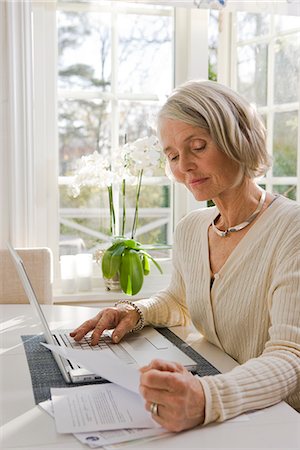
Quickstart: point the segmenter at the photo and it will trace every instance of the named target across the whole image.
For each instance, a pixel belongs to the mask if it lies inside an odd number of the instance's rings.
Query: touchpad
[[[140,337],[131,336],[127,338],[126,339],[126,343],[129,344],[132,349],[136,351],[149,351],[153,350],[153,344],[147,339],[143,337],[139,336]]]
[[[153,347],[158,350],[166,349],[170,346],[167,340],[162,336],[157,333],[157,334],[153,335],[149,335],[144,337],[142,336],[129,336],[126,340],[126,341],[133,349],[137,351],[142,350],[148,350],[153,349]]]

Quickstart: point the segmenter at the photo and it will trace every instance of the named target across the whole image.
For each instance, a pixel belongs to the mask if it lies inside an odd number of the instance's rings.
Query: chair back
[[[23,261],[27,273],[39,303],[48,304],[53,304],[52,287],[52,254],[50,248],[27,248],[25,249],[16,249]],[[7,249],[0,249],[0,303],[5,304],[10,304],[29,303],[29,302],[12,259]]]

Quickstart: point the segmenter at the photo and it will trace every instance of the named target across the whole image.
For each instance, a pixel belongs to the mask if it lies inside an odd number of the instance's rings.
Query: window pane
[[[237,89],[249,100],[258,106],[258,111],[263,114],[263,122],[270,127],[267,131],[267,142],[272,146],[273,162],[271,173],[271,177],[268,181],[267,186],[272,185],[274,191],[293,199],[299,201],[299,194],[296,181],[299,176],[297,170],[300,155],[298,145],[299,119],[300,51],[300,24],[299,17],[259,14],[236,13],[237,22],[235,30],[234,26],[232,31],[237,33]],[[278,177],[275,181],[273,177]]]
[[[300,28],[300,20],[298,16],[278,16],[280,15],[276,16],[275,15],[276,31],[280,32]]]
[[[78,197],[74,198],[69,186],[60,186],[60,254],[74,254],[79,253],[81,249],[93,250],[102,243],[110,241],[110,228],[108,206],[108,195],[106,189],[99,189],[87,187],[82,188]]]
[[[259,111],[258,111],[260,115],[260,117],[265,127],[267,127],[267,119],[266,114],[262,113]]]
[[[59,102],[58,106],[59,110],[59,140],[60,162],[60,175],[70,175],[75,168],[77,159],[84,155],[94,152],[96,150],[102,153],[108,153],[110,150],[110,116],[109,103],[101,100],[90,101],[86,100],[64,100]]]
[[[276,40],[275,53],[274,84],[274,91],[275,103],[285,103],[298,101],[299,95],[299,90],[300,78],[299,74],[300,66],[300,32],[286,37],[282,38]]]
[[[153,244],[155,241],[165,245],[168,241],[168,231],[170,212],[170,182],[168,186],[150,185],[142,185],[140,194],[138,226],[136,236],[138,240],[144,244]],[[126,232],[130,234],[132,227],[136,193],[136,187],[130,185],[127,189],[127,208],[129,208],[127,212],[127,221]]]
[[[297,123],[298,117],[297,112],[287,112],[283,113],[276,113],[274,119],[274,125],[273,160],[273,176],[296,176],[297,172]]]
[[[245,12],[237,12],[237,37],[238,41],[242,41],[247,39],[251,39],[260,36],[268,34],[269,32],[270,16],[268,15],[247,13]]]
[[[217,82],[217,74],[218,44],[219,20],[219,11],[215,10],[210,10],[209,17],[208,35],[209,51],[209,79]]]
[[[98,247],[105,246],[110,239],[110,229],[108,203],[108,194],[106,189],[101,189],[86,187],[82,188],[78,197],[74,198],[71,190],[69,186],[60,186],[60,231],[61,237],[60,248],[61,254],[76,253],[81,249],[93,250]],[[141,189],[140,196],[138,220],[136,238],[144,244],[152,244],[158,242],[161,244],[167,244],[168,240],[168,228],[170,225],[170,182],[168,186],[158,185],[149,185],[143,184]],[[134,213],[136,193],[136,186],[127,186],[126,193],[126,222],[125,233],[131,235],[134,217]],[[121,226],[122,213],[120,214],[120,230]],[[120,198],[120,206],[122,201]]]
[[[119,64],[118,89],[122,92],[148,93],[151,92],[163,95],[170,92],[172,85],[172,22],[173,20],[171,16],[150,16],[126,15],[120,14],[118,22],[119,44]]]
[[[267,97],[267,47],[263,44],[258,44],[256,45],[247,45],[239,47],[237,51],[237,83],[238,91],[247,98],[250,102],[260,106],[266,105]]]
[[[127,141],[132,142],[139,138],[146,136],[149,132],[150,129],[156,128],[156,119],[157,113],[159,109],[159,105],[157,102],[121,101],[120,100],[119,107],[120,114],[119,118],[120,134],[124,136],[126,133]]]
[[[64,12],[57,12],[58,28],[58,88],[97,89],[100,91],[105,91],[110,90],[111,66],[111,43],[110,20],[110,15],[106,13]]]
[[[105,155],[114,152],[118,155],[118,147],[115,143],[119,136],[119,145],[123,145],[125,136],[128,142],[132,143],[137,139],[152,134],[161,96],[165,98],[173,87],[173,45],[174,27],[172,9],[159,7],[138,5],[138,9],[146,13],[137,15],[133,10],[137,5],[96,2],[95,8],[106,8],[101,12],[83,10],[85,6],[83,1],[79,12],[57,12],[58,38],[58,85],[60,89],[58,107],[59,127],[60,171],[60,253],[78,253],[83,247],[92,252],[97,248],[105,246],[111,239],[108,193],[106,188],[82,187],[77,198],[73,197],[70,186],[79,158],[97,151]],[[170,236],[171,217],[170,206],[170,181],[165,177],[164,168],[155,168],[152,179],[143,178],[139,204],[139,219],[136,236],[144,244],[165,244]],[[134,217],[136,186],[128,186],[126,198],[126,232],[130,234]],[[121,187],[114,184],[114,202],[116,218],[121,230],[122,214]],[[130,93],[130,100],[121,100],[123,93]],[[118,11],[119,4],[126,9],[126,14]],[[101,95],[105,90],[109,95]]]
[[[273,192],[276,193],[280,194],[292,200],[296,200],[296,185],[274,185],[273,188]]]

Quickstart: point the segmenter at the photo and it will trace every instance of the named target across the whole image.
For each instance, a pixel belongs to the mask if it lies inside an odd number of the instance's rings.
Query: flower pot
[[[127,237],[119,236],[120,237],[113,238],[111,246],[105,250],[98,251],[97,253],[99,260],[96,255],[97,262],[101,260],[101,265],[104,282],[108,291],[122,291],[128,295],[135,295],[141,290],[144,280],[144,276],[148,275],[150,271],[150,260],[152,260],[155,265],[162,274],[161,267],[150,254],[146,252],[140,243],[134,239],[128,239]]]
[[[114,277],[110,278],[107,278],[103,277],[105,287],[107,291],[113,291],[118,292],[122,291],[120,283],[120,279],[119,274],[118,272]]]
[[[112,278],[106,278],[102,273],[103,282],[104,280],[105,289],[108,291],[120,292],[122,291],[120,283],[120,276],[118,271]],[[101,267],[102,261],[103,256],[106,250],[101,249],[96,251],[95,256],[96,261],[99,266]],[[121,236],[116,236],[112,238],[112,240],[111,244],[113,244],[117,240],[126,239],[125,237]]]

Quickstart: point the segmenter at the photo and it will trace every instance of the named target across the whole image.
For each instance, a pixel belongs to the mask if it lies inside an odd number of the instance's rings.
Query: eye
[[[190,147],[191,151],[196,152],[196,153],[199,152],[203,151],[206,147],[207,143],[205,139],[201,139],[195,138],[197,139],[192,139],[190,142]]]
[[[166,157],[168,157],[168,160],[172,162],[172,161],[176,161],[178,159],[178,155],[172,154],[170,154]]]
[[[201,145],[203,146],[196,147],[191,150],[198,152],[199,152],[204,150],[206,146],[207,145]]]

